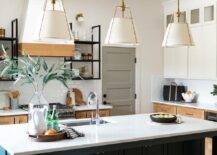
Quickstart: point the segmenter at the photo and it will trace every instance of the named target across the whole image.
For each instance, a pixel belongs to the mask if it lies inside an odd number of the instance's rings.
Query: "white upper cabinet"
[[[192,79],[215,79],[216,77],[216,34],[216,29],[215,25],[211,24],[213,25],[207,25],[202,27],[200,26],[191,28],[192,35],[194,39],[195,45],[194,47],[190,47],[189,50],[189,78]]]
[[[195,46],[187,48],[188,47],[178,48],[173,48],[169,49],[169,48],[164,49],[164,74],[165,78],[174,78],[197,79],[217,79],[217,35],[216,12],[217,12],[216,5],[217,1],[213,0],[182,0],[181,2],[182,6],[182,10],[185,10],[186,14],[186,21],[189,23],[194,42],[195,42]],[[165,15],[165,28],[168,23],[168,17],[169,13],[168,10],[171,10],[172,2],[177,3],[174,1],[170,1],[169,3],[165,3],[164,7]]]
[[[191,79],[195,78],[199,78],[200,75],[201,77],[201,72],[203,71],[201,67],[203,64],[203,62],[201,61],[203,57],[202,44],[202,37],[201,32],[202,34],[202,28],[199,26],[195,26],[197,27],[192,27],[191,30],[192,36],[194,40],[195,46],[189,47],[189,78]]]
[[[192,79],[216,79],[217,75],[217,49],[216,45],[217,39],[216,40],[217,35],[216,31],[217,27],[215,20],[215,11],[216,9],[214,1],[207,1],[205,2],[204,2],[200,10],[201,17],[199,18],[201,19],[200,24],[196,26],[192,25],[191,28],[192,35],[195,43],[195,46],[189,48],[189,78]]]
[[[188,78],[188,51],[187,47],[181,47],[177,48],[166,48],[164,51],[164,77],[167,78]]]

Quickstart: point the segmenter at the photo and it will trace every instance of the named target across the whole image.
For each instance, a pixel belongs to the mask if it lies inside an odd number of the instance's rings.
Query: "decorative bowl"
[[[150,117],[153,122],[162,123],[175,123],[177,119],[177,116],[170,114],[161,113],[157,113],[155,114],[151,114]]]

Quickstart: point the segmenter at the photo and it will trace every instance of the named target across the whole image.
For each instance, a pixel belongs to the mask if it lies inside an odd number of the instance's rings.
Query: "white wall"
[[[127,0],[128,4],[131,6],[137,29],[140,42],[140,45],[138,46],[137,53],[138,62],[136,68],[136,90],[138,95],[137,106],[137,112],[146,112],[151,110],[151,76],[156,75],[162,74],[163,70],[163,54],[161,46],[161,42],[163,37],[163,13],[161,4],[161,0]],[[110,20],[112,17],[114,9],[118,2],[117,0],[63,0],[69,20],[69,22],[73,22],[75,18],[76,13],[83,12],[85,16],[85,21],[83,25],[73,25],[85,32],[87,27],[98,24],[102,25],[102,40],[103,42],[106,35]],[[10,22],[13,18],[18,17],[21,21],[23,7],[27,0],[0,0],[3,7],[1,7],[0,12],[0,26],[6,27],[8,32],[10,29]],[[65,95],[65,89],[57,83],[53,82],[48,86],[46,95],[49,101],[56,101],[63,102]],[[74,82],[70,85],[80,88],[86,94],[91,90],[96,90],[101,97],[101,81],[83,81],[81,82]],[[32,93],[28,87],[22,87],[24,88],[19,88],[23,94],[21,100],[22,103],[27,103],[29,97]],[[0,89],[6,89],[10,87],[13,87],[11,83],[0,82]]]
[[[140,89],[139,91],[141,103],[141,112],[149,112],[152,110],[151,97],[151,81],[153,77],[164,74],[163,73],[163,50],[161,44],[162,44],[163,34],[163,14],[162,7],[160,1],[156,0],[145,0],[143,5],[145,6],[144,10],[143,25],[140,25],[140,29],[143,37],[142,36],[141,41],[142,43],[140,48],[141,54],[140,52],[138,57],[140,62],[140,68],[139,72],[141,73],[140,81],[141,79]]]

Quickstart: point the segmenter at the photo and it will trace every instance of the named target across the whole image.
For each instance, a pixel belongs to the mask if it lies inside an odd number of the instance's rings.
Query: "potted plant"
[[[217,96],[217,85],[215,83],[213,86],[213,92],[210,93],[214,96]]]
[[[1,76],[10,76],[16,79],[15,83],[16,83],[21,80],[22,84],[28,84],[32,86],[34,90],[34,94],[31,99],[29,103],[29,134],[34,135],[42,134],[46,129],[45,115],[48,109],[48,103],[43,94],[45,86],[51,81],[56,80],[60,82],[66,87],[68,87],[67,85],[67,81],[75,77],[74,71],[68,68],[66,68],[67,63],[64,62],[60,63],[60,62],[50,65],[46,62],[44,58],[40,57],[36,58],[33,58],[28,55],[22,56],[24,57],[19,58],[18,63],[20,65],[17,65],[17,61],[10,59],[7,55],[4,60],[0,62],[0,66],[4,66],[0,73]],[[6,53],[5,49],[3,47],[3,51]]]

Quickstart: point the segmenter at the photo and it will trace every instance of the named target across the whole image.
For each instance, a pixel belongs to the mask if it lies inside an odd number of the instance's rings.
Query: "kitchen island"
[[[185,121],[181,124],[165,124],[155,123],[151,121],[148,114],[143,114],[139,115],[120,116],[112,117],[107,117],[102,119],[110,123],[100,125],[76,126],[75,129],[85,134],[85,137],[78,138],[73,140],[64,140],[56,142],[36,142],[27,136],[27,124],[4,125],[0,126],[0,144],[1,148],[0,155],[29,155],[33,154],[56,155],[92,155],[96,154],[105,155],[204,155],[204,141],[205,137],[213,137],[217,136],[217,125],[216,123],[198,119],[186,117],[181,118]]]

